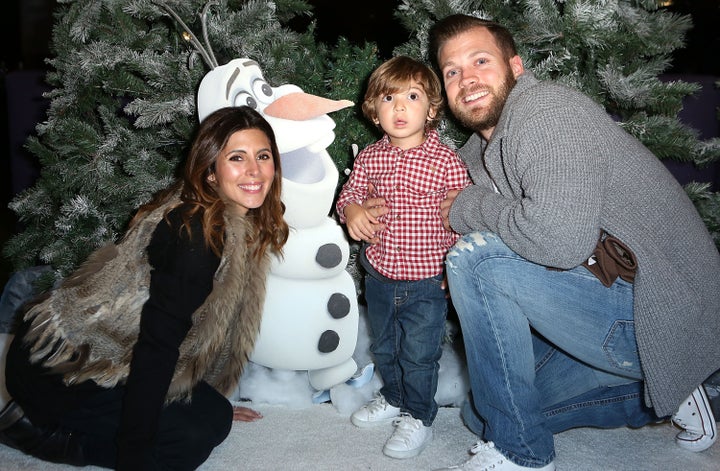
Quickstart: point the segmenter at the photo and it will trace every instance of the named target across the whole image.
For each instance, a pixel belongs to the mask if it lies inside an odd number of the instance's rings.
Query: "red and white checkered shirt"
[[[346,223],[344,208],[351,203],[361,204],[370,196],[382,197],[390,211],[379,219],[387,228],[379,234],[380,243],[367,246],[366,255],[368,260],[379,273],[389,278],[399,280],[418,280],[435,276],[442,272],[445,253],[457,240],[459,235],[444,228],[440,214],[440,203],[451,189],[464,189],[470,182],[466,167],[454,151],[440,141],[436,130],[430,130],[424,143],[412,149],[404,150],[391,145],[387,135],[358,154],[348,180],[341,190],[336,206],[342,224]],[[369,183],[375,187],[375,194],[368,195]]]

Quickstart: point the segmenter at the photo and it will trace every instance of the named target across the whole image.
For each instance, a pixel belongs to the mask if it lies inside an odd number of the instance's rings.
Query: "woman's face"
[[[264,132],[258,129],[248,129],[233,133],[228,140],[227,144],[220,152],[216,160],[214,172],[207,179],[214,187],[222,199],[228,204],[235,204],[244,215],[249,209],[261,207],[271,187],[275,172],[274,162],[270,140]]]

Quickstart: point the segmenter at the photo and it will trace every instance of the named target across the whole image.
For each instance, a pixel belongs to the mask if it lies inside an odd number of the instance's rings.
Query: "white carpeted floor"
[[[462,425],[458,408],[441,408],[434,426],[434,440],[419,457],[405,460],[395,460],[384,456],[381,451],[384,442],[391,432],[391,425],[370,429],[360,429],[353,426],[346,415],[340,413],[330,402],[301,409],[293,409],[285,406],[256,404],[250,405],[264,414],[264,418],[254,423],[236,422],[227,440],[216,449],[200,470],[205,471],[245,470],[250,471],[344,471],[375,470],[379,471],[430,470],[464,461],[469,448],[474,442],[474,436]],[[720,443],[702,453],[693,453],[682,450],[673,443],[675,430],[667,423],[634,430],[627,429],[599,430],[583,428],[556,435],[557,469],[571,471],[612,471],[616,470],[649,471],[681,470],[704,471],[720,471]],[[37,470],[71,470],[76,468],[42,462],[0,445],[0,471]],[[88,467],[88,471],[100,468]]]

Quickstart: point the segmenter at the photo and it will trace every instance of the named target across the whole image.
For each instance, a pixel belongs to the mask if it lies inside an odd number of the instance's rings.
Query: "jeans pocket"
[[[427,279],[433,286],[440,286],[444,280],[445,276],[444,272],[434,276]]]
[[[612,325],[603,344],[603,349],[611,365],[621,371],[636,373],[640,373],[640,362],[634,328],[634,322],[629,320],[616,320]]]

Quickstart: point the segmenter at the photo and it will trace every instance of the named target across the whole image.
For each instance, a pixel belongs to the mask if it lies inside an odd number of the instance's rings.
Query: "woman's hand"
[[[233,406],[233,421],[253,422],[262,418],[262,414],[252,409],[246,407],[238,406]]]

